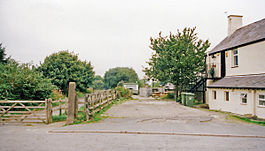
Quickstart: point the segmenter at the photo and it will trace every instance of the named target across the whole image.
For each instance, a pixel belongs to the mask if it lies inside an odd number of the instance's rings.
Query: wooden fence
[[[82,103],[84,104],[84,111],[82,112],[85,112],[86,118],[87,121],[92,119],[93,115],[99,112],[110,104],[116,99],[117,99],[118,93],[116,91],[106,90],[104,91],[100,91],[95,93],[89,94],[87,94],[85,98],[85,102],[79,102],[79,104]]]
[[[66,111],[67,109],[67,100],[61,100],[61,99],[54,101],[51,100],[53,99],[48,99],[44,100],[29,100],[31,101],[25,100],[0,100],[0,122],[3,123],[48,123],[46,124],[52,123],[52,117],[54,113],[58,111],[60,116],[61,115],[63,110]]]

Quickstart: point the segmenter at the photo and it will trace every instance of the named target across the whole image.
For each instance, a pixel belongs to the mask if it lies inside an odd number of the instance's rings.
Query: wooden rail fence
[[[93,115],[99,112],[109,105],[110,104],[116,99],[117,99],[117,93],[116,91],[106,90],[104,91],[100,91],[95,93],[87,94],[84,102],[79,102],[79,104],[83,104],[84,106],[84,112],[86,116],[86,119],[87,121],[92,119]]]

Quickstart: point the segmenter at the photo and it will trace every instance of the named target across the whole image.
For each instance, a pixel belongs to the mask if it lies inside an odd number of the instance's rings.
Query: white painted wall
[[[242,47],[238,48],[238,67],[233,67],[233,62],[232,64],[233,58],[232,60],[233,55],[232,54],[232,50],[228,51],[228,55],[226,58],[226,76],[243,75],[252,74],[256,74],[265,73],[265,41],[261,42],[260,42]]]
[[[259,106],[259,102],[258,97],[259,94],[265,94],[265,90],[257,90],[255,93],[255,90],[251,90],[223,89],[216,89],[208,88],[209,106],[210,109],[223,111],[230,112],[242,115],[247,114],[257,115],[257,117],[265,119],[265,107]],[[240,94],[243,93],[247,93],[247,104],[242,104]],[[228,91],[230,96],[230,100],[228,101],[225,100],[225,91]],[[217,96],[216,100],[214,100],[212,91],[217,91]]]
[[[265,40],[261,42],[255,43],[253,44],[238,48],[238,61],[239,65],[237,67],[233,67],[233,57],[232,50],[227,51],[226,62],[226,76],[244,75],[265,73]],[[221,77],[221,57],[220,53],[216,53],[218,54],[214,54],[215,58],[212,58],[212,55],[207,57],[207,62],[208,72],[212,66],[215,65],[215,77]]]
[[[209,97],[209,108],[214,110],[218,110],[235,113],[243,115],[246,114],[250,114],[254,115],[254,108],[253,110],[254,105],[253,96],[253,92],[250,90],[245,90],[219,89],[214,89],[210,88],[208,89]],[[247,93],[247,104],[242,104],[240,94],[243,93]],[[229,93],[229,99],[231,100],[227,101],[225,99],[225,91],[228,91]],[[213,93],[211,93],[215,90],[217,92],[216,96],[217,94],[216,100],[213,99]]]
[[[265,107],[263,107],[259,106],[258,94],[265,94],[265,90],[262,91],[260,90],[255,93],[257,93],[256,102],[256,107],[257,105],[256,111],[256,115],[261,118],[265,119]]]

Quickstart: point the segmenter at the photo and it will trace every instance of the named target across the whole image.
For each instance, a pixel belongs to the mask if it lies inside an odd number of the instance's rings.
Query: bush
[[[64,99],[65,97],[65,95],[63,95],[61,90],[54,89],[52,92],[52,94],[50,96],[51,99],[54,100],[59,100],[59,98]]]
[[[5,64],[0,64],[0,94],[0,99],[11,100],[21,99],[26,100],[44,100],[45,98],[49,98],[52,93],[52,90],[57,89],[55,88],[57,87],[52,84],[50,79],[45,78],[31,66],[28,64],[24,64],[20,65],[16,62],[14,60],[10,60]]]
[[[174,93],[168,93],[166,94],[162,96],[161,95],[161,99],[174,99],[175,97],[174,98]]]
[[[127,98],[131,98],[132,94],[130,90],[125,88],[121,86],[117,87],[116,89],[120,95],[120,97]]]

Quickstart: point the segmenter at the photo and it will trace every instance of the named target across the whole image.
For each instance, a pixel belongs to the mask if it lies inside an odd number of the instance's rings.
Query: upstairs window
[[[238,65],[238,50],[236,49],[232,51],[232,63],[233,67],[237,67]]]
[[[259,94],[259,99],[258,97],[259,101],[259,106],[261,106],[265,107],[265,95],[263,94]]]
[[[247,93],[241,93],[240,98],[241,96],[241,103],[243,104],[247,104]]]

